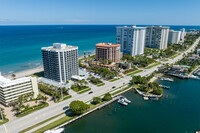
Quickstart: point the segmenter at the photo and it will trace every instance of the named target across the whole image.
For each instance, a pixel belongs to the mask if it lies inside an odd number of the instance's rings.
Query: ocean
[[[54,42],[65,43],[69,45],[79,46],[79,56],[83,56],[83,53],[92,54],[94,53],[95,45],[96,43],[105,42],[115,43],[116,33],[116,27],[122,25],[33,25],[26,26],[0,26],[0,72],[5,75],[8,74],[25,70],[41,66],[42,64],[41,47],[51,46]],[[170,25],[171,29],[178,30],[182,28],[191,29],[200,29],[200,26],[171,26]],[[140,26],[146,26],[144,25],[137,25]]]

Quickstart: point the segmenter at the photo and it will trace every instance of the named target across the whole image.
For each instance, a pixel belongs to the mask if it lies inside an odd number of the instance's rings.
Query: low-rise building
[[[199,33],[200,31],[196,29],[189,29],[186,34],[189,35],[195,35]]]
[[[97,44],[96,45],[96,59],[98,60],[102,59],[103,60],[108,60],[114,62],[118,62],[120,61],[122,57],[122,53],[120,49],[120,44],[106,43],[99,43]]]
[[[25,77],[12,80],[6,78],[0,74],[0,102],[5,105],[9,105],[8,104],[13,102],[17,100],[19,96],[29,93],[33,92],[34,94],[34,98],[36,98],[39,93],[38,90],[37,78],[33,77]]]

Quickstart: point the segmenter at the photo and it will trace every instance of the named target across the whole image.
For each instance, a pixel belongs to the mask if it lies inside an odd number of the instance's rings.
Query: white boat
[[[129,104],[125,102],[124,99],[119,99],[118,102],[119,103],[126,106]]]
[[[44,133],[60,133],[64,131],[64,128],[60,128],[58,129],[54,129],[45,131]]]
[[[125,99],[123,100],[127,103],[131,103],[132,102],[125,97],[124,96],[120,96],[120,99]]]
[[[160,79],[164,81],[168,81],[173,82],[174,80],[170,78],[161,77]]]
[[[147,97],[143,97],[144,100],[149,100],[149,98]]]
[[[124,101],[127,103],[131,103],[131,101],[124,97]]]

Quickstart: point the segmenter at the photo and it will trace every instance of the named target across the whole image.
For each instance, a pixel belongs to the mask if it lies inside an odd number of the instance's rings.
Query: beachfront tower
[[[44,47],[40,50],[42,50],[43,61],[44,71],[44,77],[49,79],[54,80],[61,83],[65,83],[68,79],[69,81],[73,75],[77,75],[79,74],[78,69],[79,66],[78,61],[78,47],[72,46],[67,45],[63,43],[54,43],[53,46],[48,47]]]
[[[166,49],[167,47],[168,41],[169,27],[156,26],[158,27],[150,26],[152,27],[147,27],[146,31],[145,46],[152,48],[162,49]]]
[[[96,59],[98,60],[102,59],[103,60],[109,60],[113,62],[120,62],[121,58],[122,58],[122,54],[120,48],[120,44],[106,43],[99,43],[97,44],[96,45]]]
[[[117,27],[116,34],[116,43],[121,44],[121,50],[123,53],[124,54],[130,54],[131,56],[140,55],[144,53],[145,39],[146,27],[138,27],[134,26],[130,27],[125,26],[123,27]]]
[[[185,29],[185,28],[181,29],[180,28],[181,34],[180,40],[183,42],[184,42],[184,38],[186,34]]]
[[[168,43],[174,44],[178,44],[180,41],[181,35],[181,31],[177,31],[171,30],[169,32]]]

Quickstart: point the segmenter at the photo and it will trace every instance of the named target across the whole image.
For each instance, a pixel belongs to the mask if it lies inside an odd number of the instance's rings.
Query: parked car
[[[112,87],[113,89],[117,87],[115,86]]]

